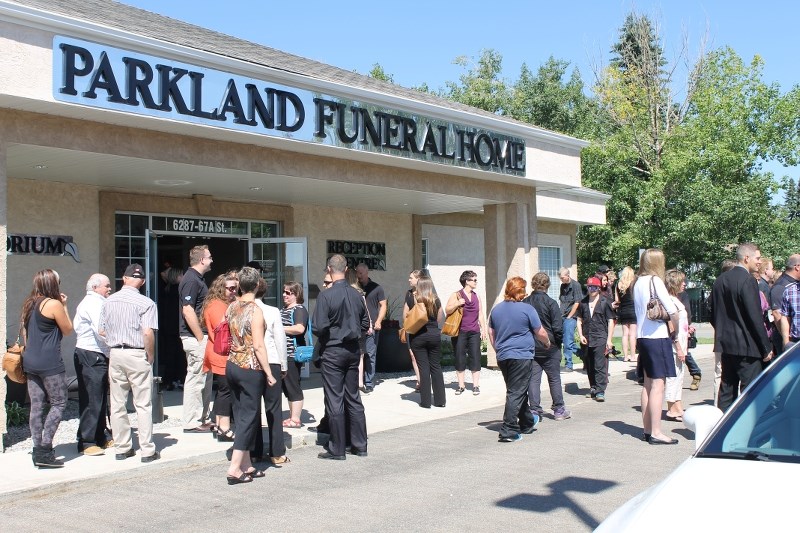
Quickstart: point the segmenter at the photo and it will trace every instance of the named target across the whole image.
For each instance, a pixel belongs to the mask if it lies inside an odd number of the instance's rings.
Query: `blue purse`
[[[298,363],[304,364],[312,361],[314,348],[313,347],[310,333],[311,325],[311,318],[309,314],[308,326],[305,335],[308,345],[304,346],[298,346],[295,337],[293,340],[295,348],[294,353],[294,360]],[[292,321],[294,324],[294,308],[292,311]]]

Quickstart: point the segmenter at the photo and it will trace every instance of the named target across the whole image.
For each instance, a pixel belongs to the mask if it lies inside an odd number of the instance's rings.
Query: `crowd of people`
[[[586,282],[587,294],[566,268],[560,269],[559,301],[549,297],[550,277],[544,271],[533,275],[529,292],[526,280],[515,276],[506,281],[501,301],[488,311],[477,294],[478,275],[469,269],[460,275],[461,289],[449,295],[444,306],[427,271],[411,271],[403,308],[405,321],[420,309],[421,317],[405,337],[421,408],[446,407],[442,357],[442,325],[457,315],[452,343],[456,376],[455,396],[466,392],[466,369],[470,369],[472,395],[480,395],[481,341],[489,340],[508,389],[499,442],[514,442],[533,431],[545,413],[541,397],[542,374],[547,376],[554,420],[563,421],[572,416],[565,405],[560,373],[573,371],[576,356],[583,361],[590,387],[586,397],[604,403],[615,324],[621,324],[623,360],[636,363],[641,385],[642,439],[651,444],[677,444],[661,430],[661,420],[682,421],[682,382],[688,370],[696,390],[702,375],[689,353],[689,337],[694,333],[683,272],[667,269],[663,251],[649,248],[641,255],[638,274],[630,267],[622,267],[619,278],[604,264]],[[265,474],[253,464],[262,458],[275,464],[288,463],[282,428],[301,428],[304,397],[300,379],[303,363],[293,360],[299,348],[314,344],[314,365],[321,370],[325,415],[312,430],[330,435],[321,459],[344,460],[347,453],[367,457],[367,428],[361,396],[374,389],[378,340],[387,305],[384,289],[370,278],[366,264],[350,270],[343,255],[330,256],[313,314],[304,306],[303,285],[289,280],[282,289],[282,310],[261,301],[268,287],[259,269],[249,266],[217,276],[208,287],[203,279],[214,261],[207,246],[195,246],[189,253],[189,267],[181,276],[174,275],[179,336],[186,358],[186,376],[183,383],[183,432],[210,433],[219,441],[233,443],[227,483],[248,483]],[[87,456],[101,455],[113,447],[119,461],[135,456],[126,404],[130,394],[137,416],[140,461],[148,463],[161,457],[152,439],[153,358],[160,315],[154,302],[139,292],[146,279],[141,265],[129,264],[122,277],[122,288],[113,294],[108,276],[93,273],[72,321],[57,272],[43,269],[33,277],[33,290],[23,305],[20,322],[26,346],[24,365],[31,402],[30,419],[34,465],[41,468],[63,467],[53,449],[53,437],[65,410],[67,390],[60,340],[74,331],[77,337],[74,359],[79,391],[78,450]],[[738,247],[736,261],[725,264],[711,291],[711,322],[715,330],[715,400],[723,411],[774,356],[800,340],[800,254],[791,256],[780,275],[751,242]],[[270,440],[265,449],[261,425],[264,412]],[[288,416],[283,418],[282,395],[288,400]]]

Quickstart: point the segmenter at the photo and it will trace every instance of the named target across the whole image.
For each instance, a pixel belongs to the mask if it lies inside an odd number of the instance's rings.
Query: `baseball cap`
[[[145,279],[143,268],[138,264],[131,264],[125,269],[124,277],[128,277],[140,279]]]
[[[586,283],[587,287],[595,286],[596,287],[601,287],[601,283],[599,279],[593,276],[588,278]]]
[[[598,267],[597,272],[602,273],[606,273],[611,270],[610,269],[607,265],[602,265]]]

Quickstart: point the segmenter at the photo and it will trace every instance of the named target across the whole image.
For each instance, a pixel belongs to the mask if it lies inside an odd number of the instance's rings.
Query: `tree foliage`
[[[652,25],[645,17],[629,16],[611,53],[616,54],[595,88],[600,107],[613,126],[583,152],[583,174],[586,185],[611,194],[605,226],[582,227],[579,237],[579,263],[592,265],[608,261],[618,266],[637,264],[638,249],[654,246],[663,248],[670,264],[686,269],[698,280],[713,278],[722,259],[731,257],[734,245],[745,240],[758,243],[765,254],[783,259],[798,249],[797,226],[774,201],[780,185],[761,169],[764,161],[779,158],[791,162],[797,153],[797,108],[792,112],[787,100],[794,99],[793,93],[781,95],[778,85],[767,85],[762,79],[762,61],[757,57],[747,65],[729,47],[712,51],[693,63],[686,75],[686,87],[676,93],[675,70],[668,70]]]

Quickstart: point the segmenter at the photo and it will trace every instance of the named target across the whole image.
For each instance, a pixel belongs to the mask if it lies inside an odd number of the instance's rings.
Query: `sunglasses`
[[[477,278],[473,278],[471,279],[466,280],[472,282],[476,282],[478,281]]]
[[[293,295],[294,293],[289,290],[284,290],[283,293],[283,295]]]
[[[226,286],[226,290],[233,292],[237,290],[237,287],[235,286]]]
[[[326,286],[328,286],[332,284],[332,281],[323,281],[323,285]]]
[[[590,291],[599,291],[600,289],[599,287],[595,286],[589,286],[588,289]]]

